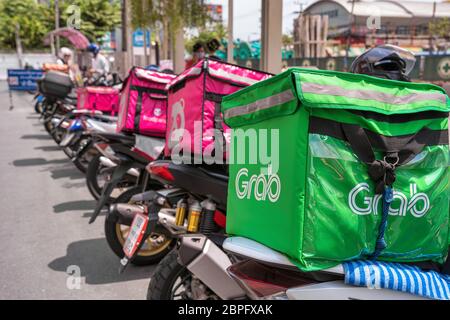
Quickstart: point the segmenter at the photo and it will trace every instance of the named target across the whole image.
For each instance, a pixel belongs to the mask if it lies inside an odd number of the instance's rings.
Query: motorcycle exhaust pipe
[[[117,222],[124,225],[131,226],[134,218],[138,213],[145,214],[145,210],[143,206],[138,205],[124,204],[114,204],[110,206],[108,216],[107,214],[107,219],[111,220],[117,223]]]
[[[186,266],[189,271],[203,282],[210,289],[222,299],[226,300],[231,299],[246,299],[246,294],[236,281],[228,274],[227,270],[232,264],[229,258],[222,249],[204,235],[200,234],[194,234],[192,235],[186,235],[181,238],[179,249],[179,259],[181,263]]]
[[[100,157],[100,162],[105,166],[109,168],[112,168],[117,166],[118,165],[108,158],[103,156]],[[137,177],[139,177],[140,173],[138,169],[132,168],[127,171],[127,174]]]
[[[111,160],[103,156],[101,156],[99,160],[100,160],[101,164],[106,167],[111,168],[116,166],[118,165]]]

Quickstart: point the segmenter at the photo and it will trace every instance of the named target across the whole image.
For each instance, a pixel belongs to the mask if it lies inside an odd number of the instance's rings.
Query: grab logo
[[[280,195],[281,189],[281,182],[279,176],[276,174],[272,174],[270,165],[266,175],[262,174],[249,176],[248,169],[244,168],[240,169],[236,177],[235,182],[235,186],[237,197],[241,200],[245,198],[250,199],[253,195],[256,201],[264,201],[268,200],[273,203],[278,201]]]
[[[417,218],[421,218],[427,213],[430,208],[430,201],[428,196],[424,193],[417,193],[417,184],[410,184],[410,200],[404,193],[397,191],[393,191],[393,203],[399,203],[398,208],[392,208],[392,204],[389,210],[389,215],[396,216],[406,216],[407,212],[409,212],[413,216]],[[371,191],[368,183],[360,183],[351,190],[348,197],[348,204],[353,213],[359,215],[368,215],[372,214],[377,215],[380,201],[382,200],[382,195],[378,195],[371,196],[375,192]],[[357,205],[357,198],[363,199],[362,205]]]

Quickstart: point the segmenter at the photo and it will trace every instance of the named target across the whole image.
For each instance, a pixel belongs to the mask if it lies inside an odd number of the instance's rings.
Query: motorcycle
[[[165,186],[165,189],[153,190],[136,195],[131,199],[135,203],[123,204],[118,204],[111,206],[106,220],[117,221],[126,221],[127,225],[131,225],[131,231],[122,247],[121,272],[130,263],[136,264],[142,249],[142,245],[148,241],[153,242],[169,242],[174,243],[176,239],[188,232],[196,232],[221,237],[225,231],[226,189],[228,178],[223,166],[205,166],[179,165],[167,160],[157,160],[149,164],[146,168],[152,179],[158,181]]]
[[[55,125],[55,130],[61,132],[62,137],[59,145],[75,165],[81,172],[86,173],[90,161],[98,154],[97,150],[93,148],[92,135],[93,132],[115,132],[115,117],[112,117],[104,115],[100,111],[78,110],[74,110],[68,114]]]
[[[162,189],[163,185],[158,181],[150,178],[144,169],[147,164],[160,156],[164,143],[162,139],[148,137],[137,135],[128,135],[116,133],[96,134],[98,147],[101,148],[101,142],[107,143],[112,152],[106,153],[103,148],[103,155],[99,157],[100,163],[109,168],[109,177],[103,187],[101,195],[89,222],[93,224],[103,207],[111,204],[104,223],[105,235],[108,244],[112,250],[119,258],[123,258],[123,247],[131,229],[132,218],[136,212],[141,212],[147,208],[142,206],[143,200],[138,197],[143,192]],[[151,237],[145,238],[133,264],[138,265],[148,265],[158,262],[173,248],[174,242],[160,230],[154,230]],[[113,193],[116,188],[128,188],[122,193],[116,198],[112,198]],[[120,213],[124,216],[119,217]]]

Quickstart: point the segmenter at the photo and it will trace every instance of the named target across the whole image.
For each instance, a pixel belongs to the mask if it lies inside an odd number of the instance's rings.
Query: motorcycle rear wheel
[[[139,266],[151,265],[159,262],[171,251],[175,244],[176,240],[168,237],[164,232],[166,230],[162,227],[158,226],[155,231],[147,240],[145,246],[140,249],[135,257],[131,262],[133,264]],[[106,240],[112,251],[121,259],[124,257],[123,246],[130,228],[129,226],[122,225],[112,219],[107,214],[104,227]],[[129,203],[132,196],[142,192],[142,187],[134,187],[126,191],[113,201],[113,203]],[[154,240],[161,236],[164,236],[163,241],[160,245],[153,245],[152,239]]]
[[[159,263],[150,281],[147,293],[147,300],[194,300],[198,299],[211,300],[219,300],[220,298],[214,294],[211,290],[198,279],[184,266],[178,262],[178,252],[175,248]],[[197,288],[195,292],[199,293],[199,285],[203,291],[202,297],[194,297],[192,288],[195,282]]]

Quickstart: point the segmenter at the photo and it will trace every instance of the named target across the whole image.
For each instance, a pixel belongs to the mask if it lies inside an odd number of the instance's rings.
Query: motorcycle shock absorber
[[[202,208],[202,212],[200,220],[200,224],[199,229],[200,233],[208,235],[216,230],[216,225],[214,221],[214,217],[216,209],[216,204],[212,201],[208,199],[209,200],[204,200],[201,204]]]
[[[185,221],[187,205],[185,199],[180,199],[177,204],[175,220],[175,224],[178,226],[183,226]]]
[[[196,201],[191,204],[190,203],[189,209],[188,220],[187,231],[192,233],[196,233],[199,229],[200,216],[202,211],[202,207],[200,205],[198,201]]]

